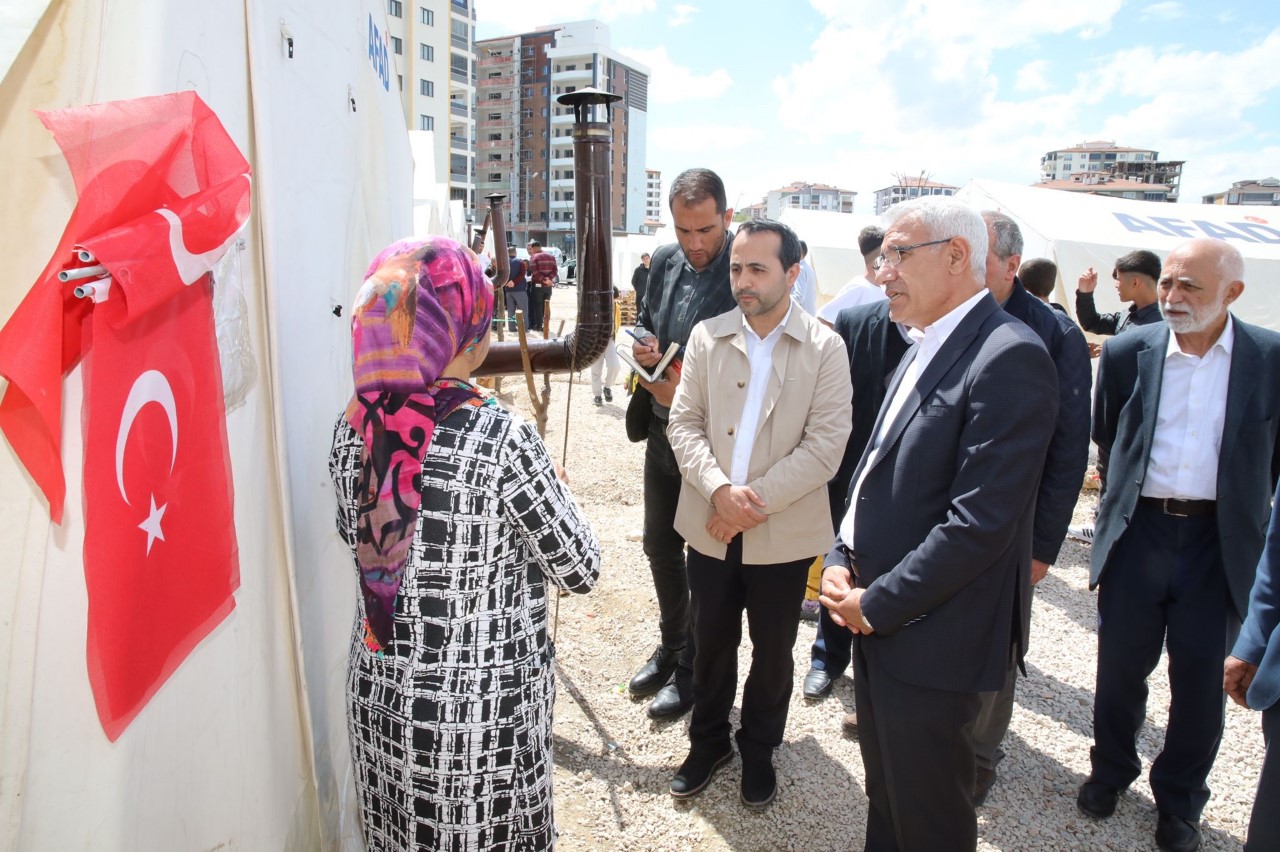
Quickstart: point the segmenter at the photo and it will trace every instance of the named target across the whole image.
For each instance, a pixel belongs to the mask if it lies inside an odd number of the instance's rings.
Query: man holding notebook
[[[689,542],[688,569],[697,652],[693,673],[694,714],[689,728],[690,752],[670,785],[673,797],[696,795],[732,755],[730,713],[735,697],[742,616],[746,611],[753,659],[742,697],[741,723],[736,738],[742,761],[741,799],[748,807],[763,808],[773,800],[777,788],[771,753],[782,743],[792,685],[794,644],[810,563],[827,547],[831,526],[826,484],[836,471],[850,431],[851,380],[843,341],[789,298],[799,270],[800,242],[790,227],[767,219],[742,223],[731,248],[730,278],[738,308],[700,323],[690,336],[669,419],[668,438],[683,479],[674,527]]]

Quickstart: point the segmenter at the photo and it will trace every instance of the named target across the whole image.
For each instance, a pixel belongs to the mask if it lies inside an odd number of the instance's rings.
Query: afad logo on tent
[[[388,44],[389,39],[387,34],[380,32],[370,12],[368,19],[368,56],[372,65],[382,84],[385,91],[389,91],[390,81],[390,66]]]
[[[1190,238],[1206,237],[1223,240],[1236,240],[1248,243],[1257,243],[1280,245],[1280,230],[1270,224],[1266,219],[1251,215],[1242,217],[1245,221],[1215,223],[1203,220],[1193,220],[1189,223],[1183,219],[1156,216],[1142,217],[1112,211],[1114,216],[1128,231],[1135,233],[1149,232],[1167,236]]]

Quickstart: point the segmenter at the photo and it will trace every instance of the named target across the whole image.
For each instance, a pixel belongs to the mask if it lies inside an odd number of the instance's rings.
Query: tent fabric
[[[0,561],[0,679],[0,848],[188,849],[225,847],[294,850],[360,848],[345,731],[343,688],[347,640],[356,600],[353,568],[333,529],[333,499],[325,465],[329,425],[350,395],[349,304],[372,252],[412,229],[412,160],[393,69],[375,50],[374,31],[386,47],[384,3],[316,0],[303,13],[285,0],[176,6],[157,0],[113,4],[63,0],[39,17],[0,84],[0,173],[7,199],[0,236],[8,273],[0,283],[0,323],[10,316],[52,251],[75,203],[75,190],[53,142],[32,111],[193,89],[211,106],[254,168],[254,212],[241,245],[232,249],[246,308],[247,350],[260,375],[227,418],[242,580],[233,614],[197,647],[114,745],[108,742],[96,718],[86,670],[86,596],[82,557],[82,385],[78,368],[64,382],[63,457],[69,496],[64,525],[51,525],[43,500],[7,445],[0,452],[0,537],[10,558]],[[66,819],[66,802],[76,802],[76,819]],[[285,30],[293,41],[292,59],[285,48]]]
[[[1280,292],[1271,283],[1280,279],[1280,212],[1270,208],[1151,202],[1104,197],[975,179],[957,193],[955,197],[978,210],[997,209],[1011,216],[1019,225],[1024,238],[1023,260],[1047,256],[1059,265],[1058,301],[1073,311],[1076,280],[1091,265],[1100,276],[1095,298],[1100,311],[1118,311],[1122,306],[1107,279],[1117,257],[1136,249],[1149,249],[1164,258],[1175,247],[1191,238],[1212,237],[1226,240],[1240,250],[1245,259],[1245,292],[1231,309],[1241,320],[1280,330]]]

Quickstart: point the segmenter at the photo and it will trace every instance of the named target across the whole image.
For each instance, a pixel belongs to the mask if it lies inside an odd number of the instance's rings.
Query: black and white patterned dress
[[[554,472],[552,461],[534,427],[501,408],[463,406],[438,423],[423,464],[422,502],[413,546],[396,604],[394,637],[380,657],[363,643],[362,613],[358,612],[351,642],[348,679],[348,726],[366,844],[370,850],[540,850],[554,847],[551,738],[555,688],[548,631],[546,582],[581,593],[593,587],[599,572],[601,549],[586,519]],[[337,529],[354,552],[361,437],[341,417],[336,426],[329,466],[338,496]]]

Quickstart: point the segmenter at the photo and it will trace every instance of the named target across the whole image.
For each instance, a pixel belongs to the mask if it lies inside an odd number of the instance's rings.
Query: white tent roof
[[[857,248],[857,236],[862,228],[878,221],[874,215],[791,209],[784,209],[779,215],[779,220],[790,226],[809,247],[809,260],[817,275],[820,300],[824,302],[836,294],[851,279],[864,277],[865,269],[862,257]]]
[[[1170,204],[1111,198],[975,179],[957,193],[956,197],[978,209],[999,209],[1019,223],[1025,242],[1023,258],[1048,257],[1059,265],[1060,302],[1071,309],[1076,279],[1090,266],[1105,280],[1118,257],[1136,249],[1148,249],[1163,257],[1173,248],[1191,238],[1210,237],[1226,240],[1239,249],[1245,258],[1245,294],[1233,305],[1233,312],[1245,321],[1280,330],[1280,236],[1280,209],[1196,204]],[[1111,286],[1101,284],[1096,297],[1100,310],[1114,311],[1122,308]]]

